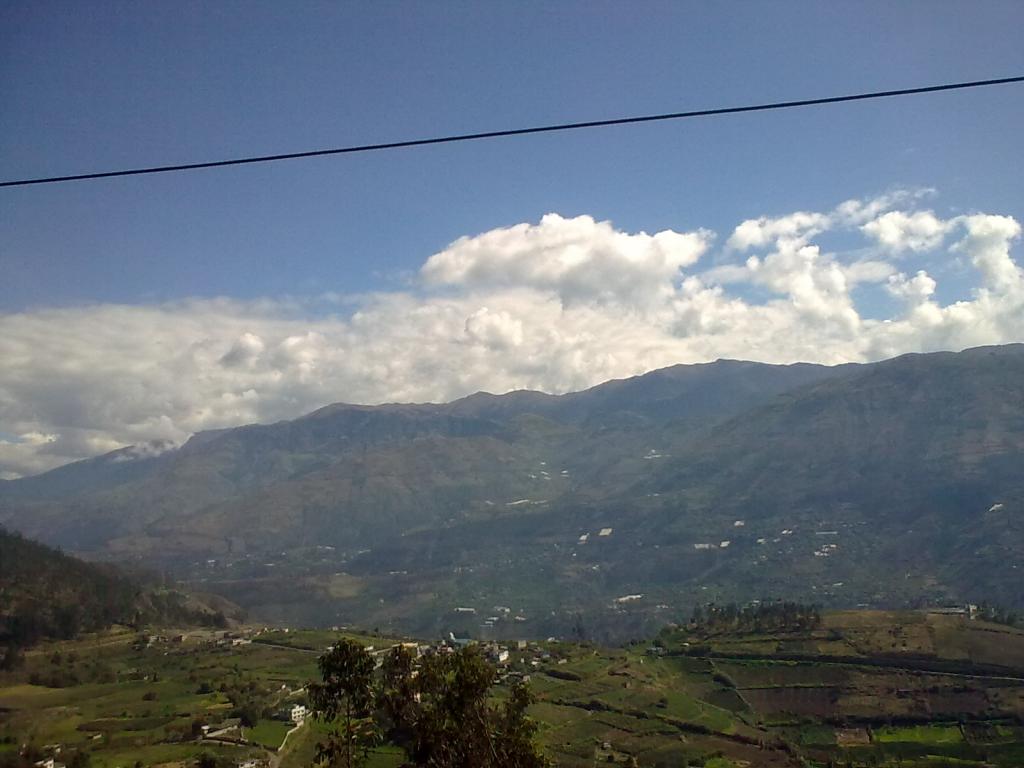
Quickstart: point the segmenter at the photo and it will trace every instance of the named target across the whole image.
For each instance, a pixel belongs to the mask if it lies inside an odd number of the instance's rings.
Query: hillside
[[[838,605],[910,606],[983,599],[1024,606],[1024,535],[1020,523],[1024,493],[1024,344],[909,356],[867,365],[778,366],[732,361],[669,368],[558,397],[535,392],[481,393],[447,404],[359,406],[335,404],[293,421],[200,433],[178,449],[128,449],[0,486],[0,522],[74,551],[159,565],[241,603],[266,619],[311,624],[346,622],[431,633],[450,623],[455,606],[476,609],[461,616],[467,628],[497,635],[558,633],[584,615],[591,635],[608,639],[639,635],[700,599],[744,600],[766,594]],[[494,616],[494,605],[510,607],[509,615]]]
[[[837,375],[842,370],[809,365],[779,366],[721,361],[707,365],[679,366],[561,396],[521,391],[498,396],[481,393],[446,405],[329,406],[293,421],[200,433],[176,450],[157,451],[125,449],[0,486],[0,520],[30,535],[79,551],[104,550],[127,539],[134,548],[149,534],[202,533],[181,545],[184,552],[225,550],[248,532],[231,513],[239,506],[276,536],[285,531],[301,540],[350,540],[349,519],[383,507],[383,534],[395,534],[394,525],[430,524],[471,504],[512,500],[549,490],[537,468],[546,460],[565,459],[578,474],[577,483],[556,488],[554,495],[603,479],[604,468],[638,452],[667,425],[689,433],[737,414],[795,386]],[[297,530],[293,510],[279,511],[278,501],[284,494],[323,519]],[[277,547],[259,530],[246,545],[258,551]]]
[[[1024,631],[958,615],[905,612],[847,611],[813,618],[803,605],[799,623],[771,607],[757,615],[781,620],[755,628],[733,619],[664,629],[655,640],[618,647],[559,641],[509,643],[500,670],[497,699],[512,680],[526,680],[536,698],[528,712],[538,725],[538,743],[554,765],[575,768],[604,764],[643,767],[701,765],[711,768],[830,766],[1012,768],[1024,759]],[[383,653],[401,638],[352,632],[240,627],[231,632],[196,630],[178,641],[121,630],[44,646],[26,655],[25,667],[13,673],[0,672],[0,745],[12,734],[32,748],[60,744],[63,756],[86,750],[94,767],[187,762],[206,752],[239,761],[255,757],[288,768],[311,765],[331,725],[308,719],[285,739],[292,725],[280,714],[305,701],[306,683],[318,677],[317,655],[344,636]],[[380,744],[371,752],[369,768],[396,768],[403,755],[392,745]],[[58,671],[67,683],[59,688],[45,683]],[[419,649],[439,644],[436,638],[419,638]],[[219,735],[203,739],[203,724]]]
[[[664,505],[684,506],[703,519],[721,516],[749,521],[733,540],[741,549],[763,537],[765,546],[752,547],[759,558],[780,543],[785,553],[794,553],[793,542],[805,541],[821,554],[820,563],[844,587],[875,582],[874,599],[892,593],[891,582],[913,580],[920,596],[946,600],[985,595],[1014,606],[1024,603],[1024,588],[1014,572],[1024,568],[1024,529],[1019,524],[1024,498],[1024,356],[1019,345],[954,354],[910,355],[864,368],[853,375],[798,390],[721,425],[665,463],[635,489],[636,493],[659,493]],[[781,562],[769,552],[761,569],[772,581]],[[928,586],[959,587],[959,593],[928,592]]]
[[[157,623],[224,625],[226,620],[223,610],[232,611],[230,604],[218,599],[202,600],[175,590],[162,589],[143,582],[110,565],[85,562],[0,528],[0,645],[5,651],[4,661],[9,665],[14,662],[5,655],[46,639],[71,639],[82,633],[105,629],[115,624],[143,625]]]
[[[1024,408],[1021,401],[1024,354],[1019,346],[987,349],[958,354],[909,355],[863,368],[850,376],[790,392],[767,405],[742,414],[711,432],[697,445],[664,464],[649,485],[653,490],[673,491],[700,478],[721,484],[717,499],[728,498],[738,504],[757,495],[788,506],[823,497],[875,505],[898,499],[912,505],[990,499],[994,490],[1020,483],[1021,456],[1024,452]]]

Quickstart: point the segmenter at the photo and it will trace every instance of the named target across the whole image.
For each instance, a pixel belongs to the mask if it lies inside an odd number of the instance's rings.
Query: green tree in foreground
[[[374,702],[374,661],[362,645],[352,640],[345,639],[340,641],[318,660],[323,682],[309,685],[310,702],[315,715],[324,721],[337,724],[325,743],[318,744],[317,751],[318,760],[332,766],[356,767],[364,763],[370,750],[376,742],[376,730],[372,717]]]
[[[378,734],[405,750],[409,766],[428,766],[432,768],[542,768],[548,764],[535,745],[536,725],[525,715],[532,698],[526,686],[514,684],[503,701],[491,700],[492,688],[496,681],[496,669],[472,646],[451,654],[431,655],[418,660],[401,645],[389,651],[378,674],[373,674],[372,658],[360,645],[345,640],[320,659],[325,682],[311,687],[311,702],[317,716],[330,722],[340,721],[340,728],[318,753],[332,765],[355,766],[361,764]],[[361,723],[353,730],[348,727],[350,710]],[[346,741],[343,734],[351,734],[351,741]]]

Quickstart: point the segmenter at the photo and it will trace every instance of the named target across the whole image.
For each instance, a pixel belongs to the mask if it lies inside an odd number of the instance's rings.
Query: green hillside
[[[225,601],[213,599],[204,602],[180,592],[146,585],[113,566],[85,562],[0,528],[0,646],[5,667],[14,667],[19,660],[23,649],[47,639],[72,639],[82,633],[95,632],[117,624],[143,625],[158,623],[225,625],[226,619],[222,609],[231,610],[232,606]]]
[[[711,768],[771,767],[932,768],[948,765],[1010,768],[1024,761],[1024,631],[960,615],[901,612],[849,611],[819,615],[805,606],[771,605],[739,612],[722,609],[718,618],[664,629],[657,639],[618,647],[558,641],[510,643],[494,696],[500,700],[513,680],[526,679],[536,699],[528,713],[539,724],[538,742],[553,765],[580,768],[601,764],[653,768],[684,765]],[[330,728],[312,720],[293,730],[280,713],[305,701],[305,684],[317,678],[317,656],[343,636],[384,651],[399,639],[351,632],[240,627],[230,632],[197,629],[179,637],[147,636],[121,629],[45,645],[28,653],[21,670],[0,673],[0,761],[22,747],[43,755],[43,745],[59,745],[65,757],[85,752],[93,766],[189,764],[204,753],[231,760],[264,759],[285,768],[313,765],[316,744]],[[399,765],[401,755],[385,743],[371,753],[370,768]],[[58,670],[65,685],[49,684]],[[204,739],[203,726],[220,735]]]

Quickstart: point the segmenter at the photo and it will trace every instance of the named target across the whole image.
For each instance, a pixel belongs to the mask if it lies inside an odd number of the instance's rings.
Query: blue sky
[[[935,95],[182,173],[0,190],[0,478],[24,475],[131,443],[184,440],[197,430],[294,417],[329,402],[440,401],[482,389],[566,391],[673,363],[734,357],[780,363],[804,360],[829,364],[1024,339],[1022,85]],[[8,179],[210,160],[543,124],[836,95],[1024,74],[1024,3],[992,2],[464,3],[7,2],[0,9],[0,175]]]
[[[1018,2],[784,3],[34,3],[6,3],[0,23],[0,101],[7,106],[0,136],[0,165],[6,178],[208,159],[542,123],[816,96],[1024,73],[1024,6]],[[176,175],[4,190],[0,234],[5,279],[0,284],[0,309],[99,301],[143,302],[188,296],[257,296],[392,288],[397,278],[458,237],[555,213],[592,215],[630,231],[704,227],[726,232],[743,218],[820,207],[898,187],[935,187],[940,207],[987,210],[1021,216],[1024,180],[1019,170],[1024,88],[1015,86],[975,92],[460,145]]]

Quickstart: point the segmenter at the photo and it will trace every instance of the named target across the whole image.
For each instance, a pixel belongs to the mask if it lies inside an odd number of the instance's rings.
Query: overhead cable
[[[959,90],[1024,82],[1024,76],[1017,76],[976,81],[963,82],[839,96],[636,116],[461,134],[267,155],[253,156],[222,160],[159,166],[4,181],[0,182],[0,187],[13,187],[195,170],[309,158],[416,147],[613,126],[795,108]]]

